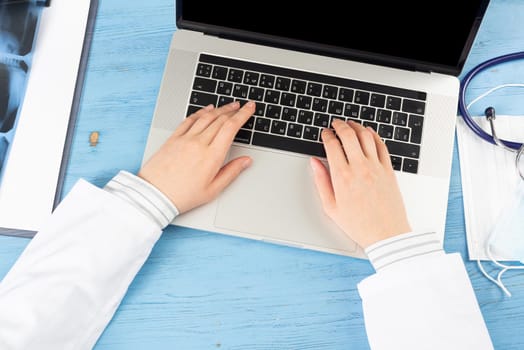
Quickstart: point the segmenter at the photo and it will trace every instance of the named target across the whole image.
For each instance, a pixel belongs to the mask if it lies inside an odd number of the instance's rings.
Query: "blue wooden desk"
[[[367,261],[262,243],[254,241],[170,226],[157,244],[148,261],[138,275],[113,320],[97,344],[98,349],[368,349],[367,341],[356,283],[372,273],[372,269]],[[81,106],[66,183],[68,190],[80,176],[102,187],[119,169],[138,171],[172,34],[175,29],[173,0],[100,0],[100,4]],[[509,273],[505,281],[515,297],[506,299],[499,289],[482,277],[474,263],[467,262],[467,267],[496,349],[524,349],[524,273]],[[493,0],[465,68],[465,69],[494,56],[524,49],[524,2],[520,0]],[[448,252],[459,251],[467,259],[458,155],[455,146],[446,231],[445,247]],[[507,67],[500,67],[481,77],[473,84],[472,95],[476,95],[502,82],[524,82],[524,66],[523,62]],[[524,90],[502,90],[472,111],[478,114],[492,101],[500,114],[524,114]],[[27,244],[25,239],[1,237],[0,242],[0,277],[4,276]],[[89,134],[93,131],[100,131],[100,143],[95,147],[89,146]]]

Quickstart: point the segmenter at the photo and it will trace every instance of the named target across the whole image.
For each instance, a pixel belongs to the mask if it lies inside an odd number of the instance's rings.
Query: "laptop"
[[[323,212],[314,184],[309,162],[311,156],[325,158],[325,153],[320,138],[321,128],[330,127],[333,119],[353,120],[376,129],[387,145],[413,230],[438,232],[443,241],[449,188],[460,73],[488,5],[488,0],[426,2],[398,1],[362,1],[341,6],[338,1],[323,1],[312,6],[305,3],[291,3],[284,5],[280,1],[266,0],[251,6],[235,1],[177,0],[177,30],[173,36],[144,156],[144,163],[159,148],[186,116],[211,103],[219,106],[235,100],[257,102],[256,113],[239,132],[229,153],[228,160],[241,155],[251,155],[254,163],[213,202],[176,218],[172,224],[279,244],[356,257],[364,257],[362,249],[345,235]]]

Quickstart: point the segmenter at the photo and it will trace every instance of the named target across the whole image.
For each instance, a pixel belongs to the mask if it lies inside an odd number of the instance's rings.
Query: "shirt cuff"
[[[393,264],[397,262],[417,256],[424,255],[440,251],[443,252],[442,244],[437,236],[435,232],[428,232],[424,233],[416,232],[411,232],[396,236],[383,240],[371,245],[364,250],[374,268],[377,272],[385,267]]]
[[[106,184],[104,190],[113,194],[133,205],[149,217],[163,229],[172,222],[179,212],[175,205],[161,192],[151,184],[144,180],[126,171],[121,171]]]

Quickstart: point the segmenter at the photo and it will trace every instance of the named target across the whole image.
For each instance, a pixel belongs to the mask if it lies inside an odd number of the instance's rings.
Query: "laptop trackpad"
[[[308,157],[290,155],[276,152],[251,149],[235,145],[231,150],[229,160],[244,154],[253,157],[253,163],[219,198],[215,226],[238,232],[245,237],[260,238],[281,243],[319,249],[332,249],[348,253],[354,252],[357,248],[356,244],[344,235],[342,231],[323,213],[320,202],[314,183]]]

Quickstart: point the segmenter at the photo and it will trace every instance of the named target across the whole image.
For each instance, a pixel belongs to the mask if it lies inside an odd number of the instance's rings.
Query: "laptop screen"
[[[317,2],[287,2],[280,0],[266,0],[259,2],[240,2],[233,0],[177,0],[178,22],[179,27],[200,30],[215,34],[282,46],[293,47],[304,50],[349,57],[361,60],[402,66],[407,61],[413,69],[432,70],[458,74],[462,68],[487,5],[487,0],[392,1],[364,0],[343,2],[331,0],[325,0]]]

